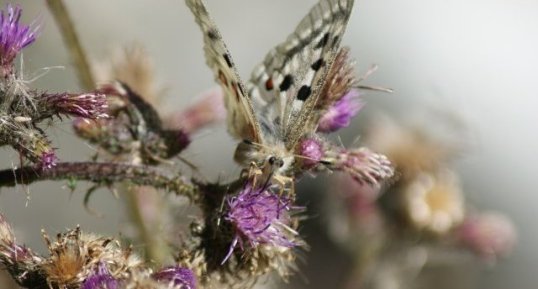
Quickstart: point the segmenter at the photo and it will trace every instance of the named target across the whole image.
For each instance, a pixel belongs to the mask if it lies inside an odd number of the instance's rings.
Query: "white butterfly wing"
[[[213,70],[216,80],[221,86],[224,92],[225,104],[227,111],[227,124],[229,132],[235,137],[242,140],[248,140],[263,144],[263,137],[252,106],[251,101],[236,70],[231,56],[224,42],[218,29],[210,17],[207,9],[201,0],[186,0],[186,4],[191,10],[195,18],[203,33],[204,43],[204,50],[207,64]]]
[[[336,56],[355,0],[320,0],[301,21],[294,32],[282,43],[271,50],[266,56],[265,60],[254,69],[248,87],[249,93],[253,99],[256,111],[263,133],[267,135],[266,129],[271,133],[276,135],[291,150],[302,135],[306,133],[305,128],[310,127],[308,122],[312,119],[315,106],[319,98],[328,72]]]

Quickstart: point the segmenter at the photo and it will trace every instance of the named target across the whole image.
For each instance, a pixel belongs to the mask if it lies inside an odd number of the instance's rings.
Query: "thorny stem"
[[[77,34],[74,29],[74,25],[68,12],[65,5],[62,0],[47,0],[47,3],[49,10],[52,14],[61,32],[62,37],[74,63],[74,64],[80,84],[84,90],[93,90],[95,83],[91,71],[90,66]]]
[[[139,185],[151,186],[157,189],[161,189],[188,197],[194,202],[199,201],[198,188],[193,184],[179,175],[174,175],[154,167],[125,164],[111,163],[81,162],[59,162],[54,167],[46,169],[42,169],[32,166],[28,166],[20,168],[0,170],[0,187],[13,186],[20,184],[30,184],[34,182],[46,180],[81,180],[94,182],[100,185],[109,185],[118,182],[128,180],[134,184]]]

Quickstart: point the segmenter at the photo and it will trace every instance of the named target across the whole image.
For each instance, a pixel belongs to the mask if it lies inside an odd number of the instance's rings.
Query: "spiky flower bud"
[[[345,47],[342,47],[336,56],[326,77],[326,81],[322,89],[321,97],[317,104],[316,104],[319,109],[324,110],[330,107],[348,93],[358,81],[355,76],[354,68],[355,64],[355,61],[349,57],[349,48]]]
[[[57,158],[55,152],[46,136],[36,130],[23,126],[17,124],[10,130],[4,130],[6,141],[23,156],[30,161],[35,164],[41,169],[48,169],[55,165]]]
[[[0,11],[0,76],[5,77],[12,73],[13,65],[13,61],[21,50],[35,41],[39,27],[39,25],[32,24],[30,25],[25,25],[19,22],[23,10],[18,6],[13,7],[13,6],[7,3],[5,10]]]
[[[178,289],[197,289],[197,281],[195,276],[192,270],[185,268],[177,266],[169,266],[171,267],[166,267],[152,274],[151,277],[159,282],[169,284],[171,288]]]
[[[231,223],[235,230],[235,235],[229,252],[225,259],[226,261],[229,257],[238,243],[242,249],[246,245],[254,248],[259,245],[264,244],[279,247],[292,247],[296,245],[292,238],[296,233],[293,229],[289,227],[291,220],[290,212],[293,208],[291,205],[291,200],[284,195],[280,196],[265,189],[254,189],[251,184],[247,184],[237,195],[232,197],[227,200],[227,212],[224,218]]]
[[[315,167],[320,161],[324,155],[323,146],[321,141],[315,138],[307,138],[300,141],[297,154],[303,157],[300,160],[303,167],[307,169]]]
[[[394,176],[394,169],[390,161],[383,155],[375,153],[366,148],[362,147],[362,148],[348,150],[346,149],[329,150],[325,152],[332,161],[329,166],[330,169],[340,171],[347,173],[356,181],[361,184],[365,184],[375,185]]]
[[[29,280],[35,279],[36,275],[29,272],[35,269],[38,263],[42,261],[40,257],[36,255],[28,248],[23,245],[17,244],[13,233],[11,227],[4,217],[4,216],[0,214],[0,265],[7,270],[20,285],[24,285]]]
[[[516,242],[517,236],[516,230],[511,220],[502,214],[491,212],[486,212],[475,215],[468,216],[457,230],[456,233],[459,240],[462,244],[473,251],[482,258],[490,261],[494,261],[499,257],[506,255],[512,250]]]
[[[40,100],[42,115],[66,114],[90,119],[95,119],[107,117],[107,102],[105,94],[95,93],[84,93],[80,94],[62,93],[57,94],[43,94]]]
[[[14,236],[11,227],[7,222],[2,214],[0,214],[0,244],[4,245],[5,244],[10,245],[14,243]]]
[[[46,151],[41,154],[41,156],[38,166],[45,169],[49,169],[56,165],[58,159],[53,149],[49,151]]]
[[[359,97],[360,95],[358,89],[350,89],[345,95],[330,106],[322,116],[319,121],[317,131],[319,132],[328,133],[333,132],[345,127],[349,126],[353,117],[355,117],[360,110],[364,105],[364,104]]]

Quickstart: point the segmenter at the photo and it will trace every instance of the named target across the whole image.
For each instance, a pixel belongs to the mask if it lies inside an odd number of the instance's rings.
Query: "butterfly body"
[[[237,146],[234,157],[235,161],[245,167],[254,165],[259,168],[270,168],[270,171],[279,175],[291,175],[295,161],[295,155],[291,153],[284,147],[282,143],[271,146],[265,146],[251,142],[246,139]]]
[[[213,70],[216,81],[223,87],[225,104],[228,114],[227,123],[230,134],[241,141],[238,145],[234,157],[237,162],[260,179],[278,183],[292,182],[296,172],[297,165],[296,149],[301,139],[306,136],[315,135],[317,123],[322,113],[318,104],[324,98],[323,89],[335,58],[340,49],[339,45],[353,6],[353,0],[320,0],[300,22],[295,30],[285,41],[269,51],[264,60],[254,69],[249,82],[244,85],[236,71],[235,65],[217,27],[211,19],[202,0],[185,0],[193,14],[203,33],[205,55],[208,66]]]

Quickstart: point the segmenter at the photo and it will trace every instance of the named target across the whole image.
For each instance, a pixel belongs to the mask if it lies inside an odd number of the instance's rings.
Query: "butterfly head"
[[[287,174],[291,168],[295,159],[293,154],[288,152],[283,146],[266,146],[245,140],[237,146],[234,158],[240,164],[246,166],[252,163],[256,164],[259,167],[272,172],[276,172],[280,174]]]

